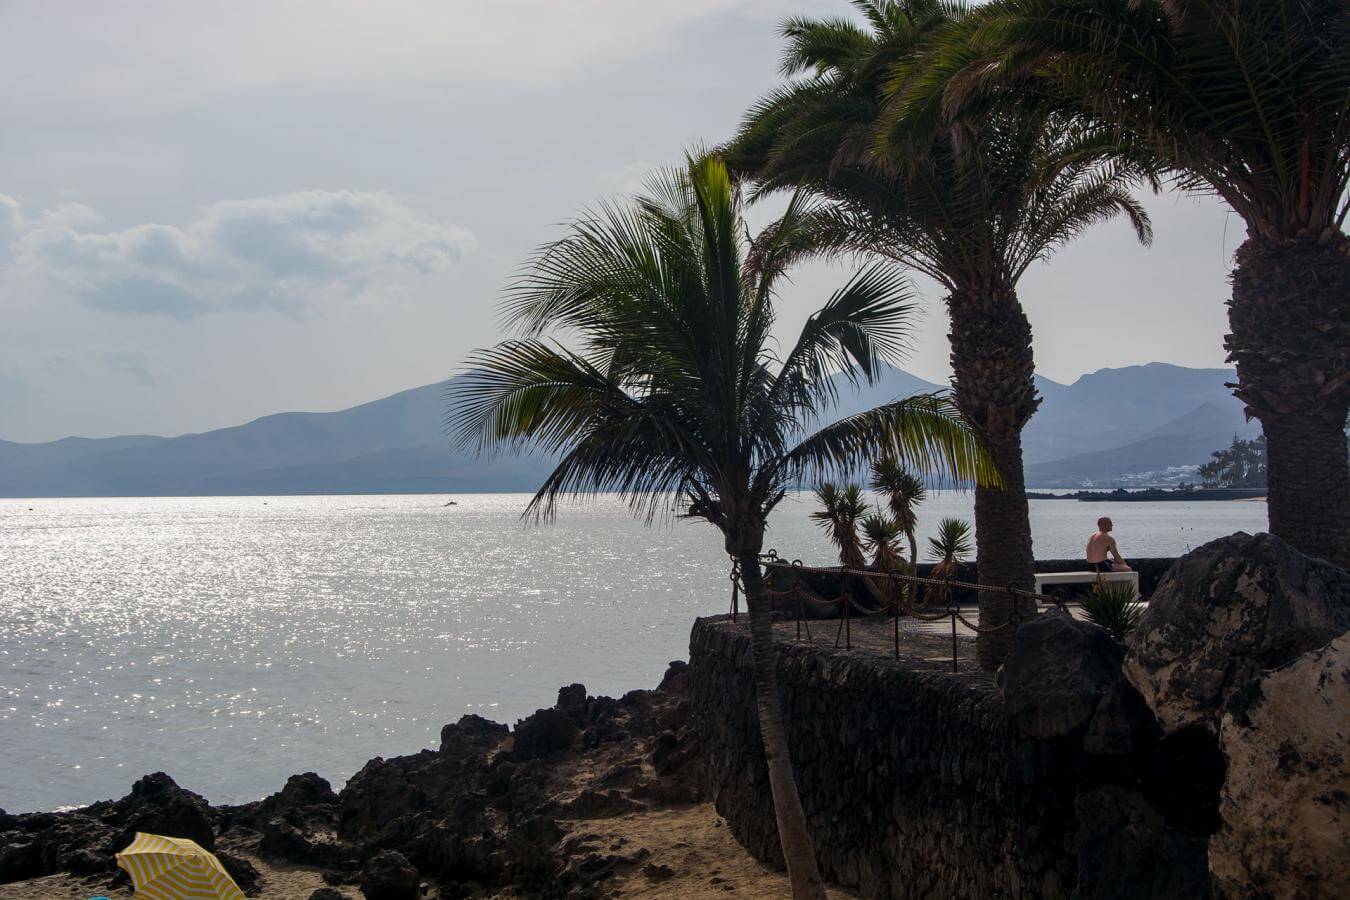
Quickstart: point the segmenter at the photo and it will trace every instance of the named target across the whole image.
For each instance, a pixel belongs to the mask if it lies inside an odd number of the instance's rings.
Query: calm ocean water
[[[0,500],[0,782],[0,806],[14,813],[121,796],[140,774],[161,769],[214,802],[241,802],[278,789],[289,774],[313,769],[339,785],[373,755],[398,755],[437,744],[440,725],[471,711],[508,723],[554,701],[557,686],[580,680],[595,694],[654,686],[669,660],[685,657],[692,618],[725,611],[730,594],[720,537],[707,524],[673,521],[646,527],[610,498],[564,508],[552,525],[522,524],[523,495],[455,495],[387,496]],[[1078,556],[1098,514],[1111,514],[1125,556],[1174,555],[1225,533],[1265,529],[1265,503],[1087,503],[1032,500],[1033,529],[1039,558]],[[784,554],[820,564],[833,561],[823,537],[808,520],[809,501],[788,499],[775,514],[768,543]],[[921,528],[930,532],[944,515],[971,516],[971,495],[941,492],[922,509]]]

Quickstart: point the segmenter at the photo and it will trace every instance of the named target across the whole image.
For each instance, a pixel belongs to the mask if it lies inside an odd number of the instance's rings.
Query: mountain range
[[[532,490],[549,470],[549,459],[536,455],[478,458],[450,453],[443,430],[445,385],[433,383],[334,413],[290,412],[266,416],[238,426],[173,437],[136,435],[95,439],[72,437],[45,443],[0,442],[0,497],[459,492]],[[1109,486],[1169,483],[1184,477],[1237,434],[1248,438],[1259,432],[1223,383],[1235,377],[1230,369],[1189,369],[1161,363],[1099,370],[1066,385],[1036,376],[1043,403],[1023,434],[1028,486],[1039,487]],[[857,390],[844,388],[835,415],[840,417],[898,397],[943,388],[898,369],[889,370],[876,383]]]

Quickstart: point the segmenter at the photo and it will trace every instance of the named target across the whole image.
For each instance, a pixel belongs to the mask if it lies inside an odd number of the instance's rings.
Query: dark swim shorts
[[[1113,571],[1112,564],[1109,559],[1094,563],[1090,562],[1088,564],[1090,570],[1101,573],[1108,573]]]

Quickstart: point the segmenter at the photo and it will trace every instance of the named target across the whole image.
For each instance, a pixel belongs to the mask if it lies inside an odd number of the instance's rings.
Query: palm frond
[[[877,455],[889,455],[914,469],[953,483],[974,483],[993,486],[1002,485],[1002,478],[983,445],[946,395],[915,395],[849,417],[817,430],[783,455],[778,474],[792,483],[808,481],[833,471],[856,472]]]

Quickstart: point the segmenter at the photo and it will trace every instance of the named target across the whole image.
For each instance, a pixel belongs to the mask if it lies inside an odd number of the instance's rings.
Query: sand
[[[578,820],[564,840],[593,834],[595,844],[603,851],[627,854],[645,847],[651,854],[641,864],[625,867],[603,885],[606,897],[661,898],[781,898],[789,896],[786,875],[759,864],[734,841],[729,829],[709,802],[690,806],[648,810],[605,819]],[[52,897],[80,900],[103,894],[113,900],[127,900],[133,896],[129,889],[108,891],[105,878],[81,879],[66,874],[0,886],[0,900],[45,900]],[[247,852],[232,848],[250,860],[265,877],[261,898],[303,900],[324,884],[319,868],[268,863]],[[646,865],[669,867],[675,875],[663,880],[654,880],[643,872]],[[337,889],[353,900],[361,897],[359,890],[349,885]],[[830,898],[855,897],[852,893],[831,889]],[[501,900],[519,895],[509,893],[498,895]]]

